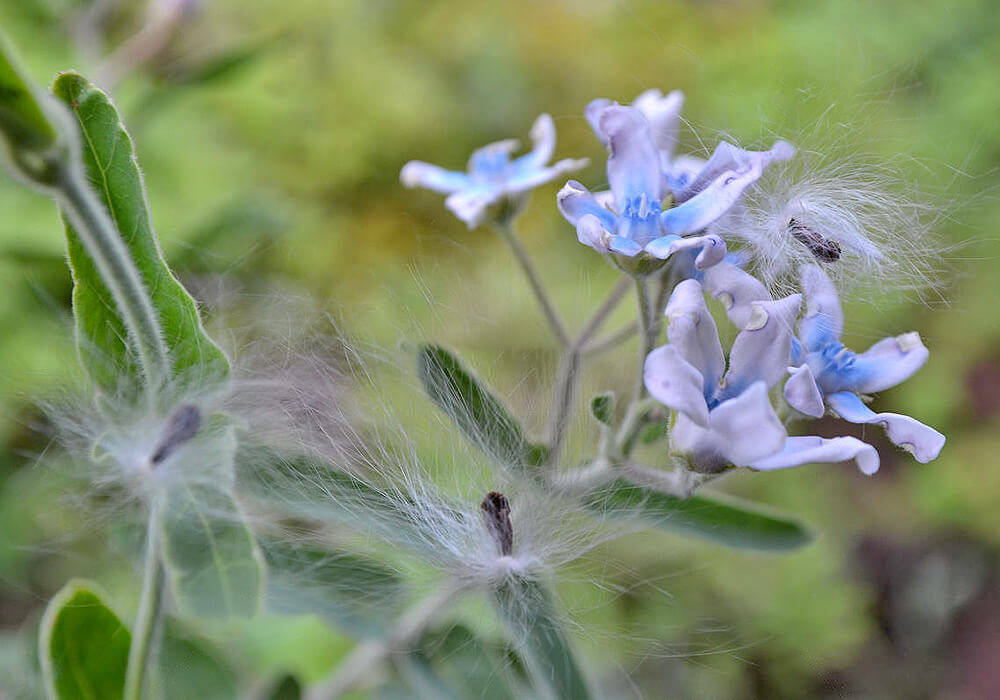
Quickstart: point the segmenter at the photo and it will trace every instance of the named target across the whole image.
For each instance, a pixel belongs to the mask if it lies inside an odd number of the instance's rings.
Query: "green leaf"
[[[304,693],[301,683],[293,675],[286,674],[281,677],[273,684],[269,693],[265,696],[266,700],[299,700],[303,697]]]
[[[164,698],[197,698],[201,700],[236,700],[239,694],[239,686],[236,674],[218,651],[205,641],[184,635],[175,625],[169,625],[163,637],[158,658]]]
[[[109,98],[79,74],[68,72],[58,75],[52,87],[53,94],[69,107],[81,131],[84,164],[89,182],[109,212],[126,245],[152,301],[165,341],[173,375],[193,384],[222,379],[228,372],[228,361],[222,351],[205,333],[195,302],[169,270],[160,250],[151,222],[142,175],[135,158],[133,144]],[[128,345],[126,328],[109,291],[76,231],[67,221],[65,226],[69,259],[74,281],[73,304],[79,351],[85,369],[98,386],[108,392],[121,392],[123,372],[136,387],[143,378],[135,356]]]
[[[39,644],[40,658],[47,695],[52,700],[113,700],[123,697],[131,635],[116,614],[105,605],[102,593],[96,585],[88,581],[72,580],[51,599],[42,619]]]
[[[544,446],[531,444],[525,437],[519,424],[510,414],[502,402],[491,393],[489,389],[464,367],[457,357],[444,348],[434,345],[423,345],[418,348],[417,367],[418,375],[425,391],[444,413],[448,415],[468,438],[481,449],[502,463],[516,466],[539,465],[544,462],[547,451]]]
[[[165,572],[179,609],[183,614],[194,617],[220,618],[247,617],[256,614],[263,596],[265,573],[262,556],[238,506],[230,494],[220,486],[180,479],[167,489],[161,512],[161,521]]]
[[[293,615],[314,614],[357,637],[382,636],[388,629],[402,600],[403,581],[396,572],[372,558],[351,553],[326,551],[315,547],[298,546],[286,541],[265,543],[264,550],[270,573],[266,600],[270,610],[280,614]]]
[[[731,498],[693,496],[682,498],[636,485],[620,477],[593,494],[585,501],[589,507],[611,517],[636,518],[656,527],[706,539],[733,547],[770,551],[790,550],[806,545],[811,541],[811,535],[801,523],[771,512],[756,505]]]
[[[511,688],[508,670],[511,661],[507,655],[510,649],[482,640],[465,625],[452,625],[445,629],[425,634],[415,655],[423,657],[430,668],[451,687],[456,689],[461,697],[474,697],[480,700],[515,700],[522,695]]]
[[[591,400],[590,406],[592,415],[600,424],[611,427],[614,419],[615,401],[615,396],[614,392],[608,391],[594,396]]]
[[[549,593],[540,582],[510,577],[493,593],[492,600],[500,619],[506,628],[537,692],[543,697],[553,700],[567,699],[584,700],[591,697],[589,686],[576,660],[564,630],[562,619]]]

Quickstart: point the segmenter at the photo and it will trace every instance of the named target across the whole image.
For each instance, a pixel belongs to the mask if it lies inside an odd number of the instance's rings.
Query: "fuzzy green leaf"
[[[495,591],[492,597],[493,604],[527,670],[535,690],[541,697],[556,700],[566,699],[583,700],[592,697],[588,684],[577,662],[565,633],[562,619],[550,594],[541,583],[512,577]]]
[[[327,551],[312,547],[301,547],[282,541],[267,543],[264,548],[270,571],[267,594],[268,607],[273,612],[290,615],[314,614],[357,637],[381,636],[386,632],[402,599],[403,581],[396,572],[372,558],[350,553]]]
[[[68,72],[58,75],[52,87],[53,94],[68,106],[80,129],[84,164],[89,182],[108,211],[123,239],[151,298],[165,342],[173,376],[195,383],[221,379],[229,372],[228,359],[204,331],[195,302],[170,271],[160,250],[151,222],[142,174],[135,158],[133,144],[109,98],[79,74]],[[128,344],[126,328],[109,291],[73,226],[65,224],[69,259],[74,281],[73,302],[79,352],[86,371],[101,389],[112,393],[138,385],[142,377],[135,354]],[[123,372],[129,380],[123,388]]]
[[[592,416],[601,424],[605,426],[611,426],[614,420],[615,400],[616,398],[614,392],[609,391],[594,396],[591,400],[590,406]]]
[[[543,446],[532,444],[526,439],[520,426],[503,404],[482,382],[466,369],[455,355],[440,346],[423,345],[418,348],[417,368],[419,377],[425,391],[440,409],[451,418],[465,435],[482,450],[504,464],[519,466],[532,465],[536,466],[544,462],[547,452]]]
[[[161,521],[165,571],[179,609],[185,615],[222,619],[252,616],[257,612],[263,595],[265,576],[262,556],[237,504],[226,490],[217,485],[179,480],[167,489],[161,513]]]
[[[508,648],[486,642],[464,625],[452,625],[445,629],[425,634],[417,651],[412,655],[424,658],[429,668],[452,687],[459,691],[460,697],[474,697],[480,700],[513,700],[524,695],[511,688],[509,673],[510,660]]]
[[[50,700],[113,700],[123,697],[131,635],[116,614],[105,605],[102,594],[94,583],[73,579],[57,593],[48,605],[42,621],[39,644],[40,658],[47,695]]]
[[[610,517],[637,518],[655,527],[705,539],[733,547],[770,551],[790,550],[806,545],[811,541],[811,535],[801,523],[778,514],[772,513],[757,505],[730,498],[694,496],[682,498],[636,485],[624,479],[616,479],[588,498],[586,505]]]

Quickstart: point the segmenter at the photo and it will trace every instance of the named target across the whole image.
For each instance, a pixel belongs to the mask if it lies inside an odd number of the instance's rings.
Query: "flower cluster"
[[[569,180],[556,195],[559,211],[575,227],[579,241],[601,253],[643,285],[658,278],[664,292],[671,291],[665,308],[667,343],[644,356],[643,380],[647,393],[672,411],[670,447],[693,471],[715,473],[736,466],[768,471],[809,463],[853,460],[866,475],[877,471],[880,457],[872,446],[855,437],[788,436],[788,426],[795,421],[831,415],[849,422],[882,426],[891,441],[924,463],[936,458],[946,440],[941,433],[907,416],[871,410],[872,394],[894,386],[918,371],[929,355],[916,332],[888,338],[857,355],[840,342],[844,317],[835,287],[824,268],[838,264],[842,255],[859,252],[873,259],[885,258],[853,228],[840,233],[811,220],[803,203],[788,202],[777,209],[796,212],[783,223],[782,239],[754,245],[751,233],[737,233],[751,210],[745,201],[769,167],[794,159],[797,151],[789,142],[778,140],[766,151],[751,151],[720,141],[708,159],[676,153],[684,94],[648,90],[627,106],[604,99],[593,100],[584,115],[606,150],[608,191],[592,192],[578,181]],[[565,160],[546,168],[556,139],[550,118],[543,114],[533,128],[537,148],[530,154],[510,162],[513,141],[494,144],[473,153],[468,175],[413,161],[402,169],[402,182],[450,193],[447,204],[470,227],[480,222],[488,205],[553,179],[560,172],[581,167],[585,161]],[[766,269],[760,252],[784,245],[796,248],[780,262],[796,261],[799,292],[775,300],[764,283],[744,269],[748,262]],[[739,332],[726,359],[705,295],[718,300]],[[640,318],[640,324],[655,343],[661,323],[654,318]],[[773,270],[763,269],[761,278],[771,283]]]

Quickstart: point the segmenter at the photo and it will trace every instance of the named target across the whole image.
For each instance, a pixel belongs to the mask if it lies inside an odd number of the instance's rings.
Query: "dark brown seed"
[[[490,492],[482,502],[481,507],[484,514],[486,526],[496,543],[501,556],[511,556],[513,547],[513,534],[512,525],[509,517],[510,513],[510,503],[504,495],[496,492]]]
[[[202,418],[201,412],[195,405],[181,405],[169,419],[161,440],[151,459],[151,463],[155,466],[163,462],[179,447],[194,437],[201,426]]]
[[[842,252],[838,242],[824,237],[795,219],[790,217],[788,224],[788,230],[794,238],[808,248],[815,258],[820,261],[830,263],[839,260]]]

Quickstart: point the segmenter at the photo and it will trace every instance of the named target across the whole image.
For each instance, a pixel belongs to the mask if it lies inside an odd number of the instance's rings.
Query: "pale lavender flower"
[[[815,264],[802,269],[802,286],[807,299],[807,311],[799,326],[799,341],[793,343],[791,375],[784,388],[784,395],[789,405],[807,416],[821,417],[827,407],[848,422],[881,425],[893,443],[912,453],[919,462],[926,463],[937,457],[945,442],[945,436],[938,431],[908,416],[892,413],[876,413],[867,406],[861,396],[893,387],[913,375],[926,362],[929,353],[916,332],[883,339],[863,353],[856,354],[840,342],[843,325],[843,314],[835,288],[825,272]]]
[[[802,297],[796,294],[776,301],[756,301],[753,306],[753,317],[736,338],[731,349],[728,370],[715,323],[705,304],[702,287],[698,280],[688,279],[676,285],[666,309],[668,344],[651,352],[645,361],[644,382],[652,397],[678,412],[670,433],[672,449],[687,455],[697,470],[714,471],[730,465],[749,466],[779,452],[785,443],[787,432],[771,406],[767,391],[784,375],[791,339],[791,325],[798,313]]]
[[[450,171],[422,161],[410,161],[401,169],[400,181],[407,187],[421,187],[447,195],[446,206],[471,229],[479,225],[490,206],[506,198],[516,199],[529,191],[566,173],[587,166],[587,159],[567,159],[548,165],[555,151],[556,133],[553,119],[547,114],[541,114],[531,128],[532,151],[513,160],[510,155],[520,147],[518,140],[506,140],[490,144],[474,151],[468,163],[467,172]]]

